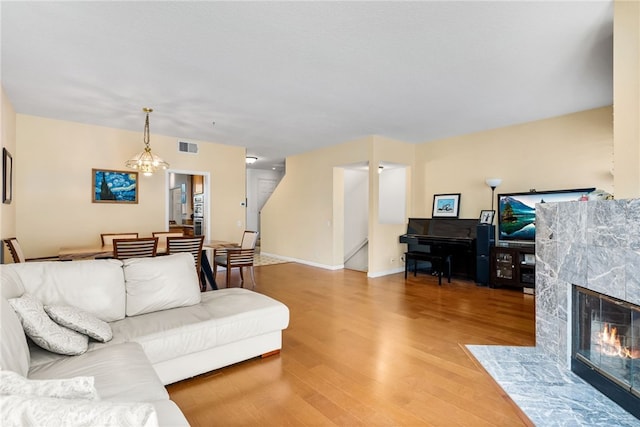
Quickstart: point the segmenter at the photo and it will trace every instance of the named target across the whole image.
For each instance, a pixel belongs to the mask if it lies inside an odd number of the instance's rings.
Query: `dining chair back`
[[[167,239],[167,255],[183,252],[188,252],[193,255],[195,264],[196,272],[199,278],[201,291],[206,290],[206,282],[202,273],[201,266],[203,242],[204,242],[204,236],[186,237],[169,236]]]
[[[13,237],[12,238],[4,239],[4,243],[6,244],[13,259],[14,263],[22,263],[26,262],[26,259],[17,238]]]
[[[253,231],[245,230],[243,234],[243,235],[240,246],[243,249],[254,249],[256,246],[257,241],[258,237],[258,233],[257,231]]]
[[[242,288],[244,286],[244,280],[243,271],[245,267],[249,267],[253,287],[255,287],[254,263],[255,249],[251,248],[246,249],[240,248],[227,248],[225,256],[215,257],[214,260],[216,267],[214,270],[214,280],[217,272],[217,266],[222,266],[226,268],[226,285],[228,288],[230,284],[231,270],[233,268],[239,268]]]
[[[158,237],[159,239],[159,245],[169,244],[168,243],[168,238],[171,237],[181,237],[185,235],[182,231],[178,232],[174,231],[164,231],[162,232],[152,232],[152,236],[154,237]]]
[[[138,238],[116,239],[113,240],[114,252],[114,258],[121,259],[147,257],[155,257],[157,252],[158,238],[156,237],[152,237],[148,238]]]
[[[139,236],[137,232],[133,233],[101,233],[101,238],[102,246],[112,245],[114,239],[125,239],[138,238]]]

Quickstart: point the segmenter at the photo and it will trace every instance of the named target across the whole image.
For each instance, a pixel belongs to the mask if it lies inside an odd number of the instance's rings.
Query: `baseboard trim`
[[[283,259],[288,261],[321,268],[329,270],[337,270],[344,269],[344,264],[338,265],[327,265],[313,262],[306,260],[299,259],[291,257],[284,256],[282,255],[269,253],[265,252],[261,252],[262,254],[273,257]]]

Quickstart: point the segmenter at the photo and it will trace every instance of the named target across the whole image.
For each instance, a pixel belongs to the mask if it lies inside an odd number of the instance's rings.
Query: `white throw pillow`
[[[99,400],[98,394],[94,384],[94,377],[77,377],[65,379],[58,379],[36,380],[26,378],[19,374],[11,371],[0,371],[0,395],[18,395],[36,397],[48,397],[74,399]]]
[[[154,427],[158,426],[157,412],[151,403],[78,400],[51,398],[37,398],[14,395],[9,396],[0,396],[1,417],[0,424],[4,427],[22,427],[26,425],[38,426],[93,427],[97,426],[140,427]]]
[[[124,261],[124,273],[127,298],[126,303],[126,315],[130,316],[167,309],[198,304],[201,300],[201,295],[198,276],[195,270],[193,256],[189,253],[178,253],[172,255],[149,258],[131,258]]]
[[[55,306],[45,305],[44,309],[51,319],[60,325],[89,336],[97,341],[104,342],[110,341],[113,337],[110,325],[91,314],[76,307],[70,306]]]
[[[39,346],[49,351],[60,354],[69,355],[78,355],[87,351],[88,345],[88,337],[64,327],[60,326],[51,320],[44,310],[42,303],[26,292],[21,297],[9,299],[9,304],[13,307],[21,322],[25,333]]]

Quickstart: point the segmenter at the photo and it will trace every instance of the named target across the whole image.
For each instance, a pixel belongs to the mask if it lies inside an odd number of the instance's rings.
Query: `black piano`
[[[443,257],[450,257],[451,274],[475,281],[476,269],[476,232],[478,224],[478,219],[430,218],[409,218],[406,234],[399,236],[399,241],[408,245],[407,252],[420,252],[437,255]]]

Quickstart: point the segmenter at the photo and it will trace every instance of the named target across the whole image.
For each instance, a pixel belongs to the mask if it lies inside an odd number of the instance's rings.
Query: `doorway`
[[[350,166],[344,168],[344,218],[344,268],[366,272],[368,271],[369,223],[369,179],[368,164],[359,164]]]
[[[167,229],[176,228],[182,228],[184,235],[196,234],[196,223],[201,228],[197,231],[205,236],[205,240],[209,240],[210,208],[210,181],[209,172],[172,170],[168,170],[166,176],[166,219]],[[193,199],[197,199],[195,205]]]

